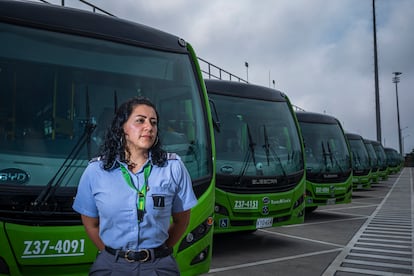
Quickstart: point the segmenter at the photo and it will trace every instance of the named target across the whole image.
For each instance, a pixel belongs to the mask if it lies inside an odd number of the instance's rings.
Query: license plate
[[[273,222],[273,218],[259,218],[258,220],[257,218],[256,224],[256,228],[261,228],[272,227]]]
[[[329,200],[328,198],[326,204],[329,205],[334,205],[336,202],[336,198],[330,198]]]

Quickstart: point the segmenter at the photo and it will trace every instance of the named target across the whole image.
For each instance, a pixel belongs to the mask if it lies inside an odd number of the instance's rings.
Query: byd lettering
[[[12,168],[7,168],[9,169],[4,169],[0,171],[0,183],[9,184],[23,184],[29,181],[29,174],[23,171],[23,170]]]

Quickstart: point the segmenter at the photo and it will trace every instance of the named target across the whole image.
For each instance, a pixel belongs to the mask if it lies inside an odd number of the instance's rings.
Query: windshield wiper
[[[284,177],[288,176],[287,175],[279,156],[272,146],[271,148],[269,141],[266,129],[266,127],[264,124],[264,137],[265,143],[263,146],[264,149],[266,154],[268,165],[270,164],[269,160],[270,154],[271,153],[273,158],[277,161],[282,171]]]
[[[91,135],[96,127],[96,123],[91,119],[90,114],[89,100],[88,89],[86,92],[86,112],[88,120],[85,124],[84,131],[82,135],[74,146],[69,154],[61,165],[58,170],[55,174],[49,181],[45,187],[34,201],[33,204],[34,207],[46,205],[45,204],[48,200],[55,192],[70,169],[73,163],[77,158],[81,150],[85,144],[87,145],[88,157],[90,159],[90,150]]]
[[[327,155],[324,145],[323,141],[321,141],[322,150],[323,154],[324,164],[326,170],[328,166],[327,165]]]
[[[86,94],[85,105],[86,110],[85,110],[87,121],[85,125],[84,132],[82,136],[86,135],[87,155],[89,161],[91,157],[91,135],[96,126],[96,122],[95,121],[91,121],[90,110],[89,94],[88,89],[88,85],[86,88]],[[78,154],[78,153],[74,156],[76,157]]]
[[[254,148],[256,144],[253,141],[249,126],[246,122],[248,136],[249,144],[249,150],[246,152],[245,157],[243,163],[243,167],[240,173],[238,178],[238,182],[240,182],[241,178],[244,176],[249,165],[250,157],[251,155],[254,164],[256,168],[256,165],[255,152]]]
[[[256,145],[253,141],[249,125],[247,123],[247,128],[249,143],[249,148],[252,155],[253,162],[256,167],[256,163],[255,152],[254,148]]]
[[[287,174],[285,169],[279,156],[276,151],[275,151],[273,147],[270,147],[270,152],[271,152],[273,157],[277,160],[277,162],[279,165],[282,171],[284,177],[287,177]]]
[[[330,159],[332,165],[335,164],[339,169],[341,172],[342,173],[344,172],[343,169],[339,163],[336,157],[331,150],[329,143],[327,143],[328,151],[329,151]],[[334,163],[333,162],[334,160]]]
[[[269,156],[270,146],[267,133],[266,129],[266,125],[263,126],[264,134],[264,143],[263,147],[265,151],[267,160],[268,167],[270,165]]]

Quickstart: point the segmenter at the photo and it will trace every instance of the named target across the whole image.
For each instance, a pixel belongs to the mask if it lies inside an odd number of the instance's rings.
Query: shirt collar
[[[121,163],[124,167],[128,168],[128,165],[124,162],[121,161],[119,157],[119,154],[116,158],[116,159],[111,168],[111,170],[120,166]],[[150,162],[153,166],[152,159],[152,153],[150,149],[148,156],[149,154],[149,156],[146,163],[143,164],[145,165],[143,165],[141,170],[140,171]]]

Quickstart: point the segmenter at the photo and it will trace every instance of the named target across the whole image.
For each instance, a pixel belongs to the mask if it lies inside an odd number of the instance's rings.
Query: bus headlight
[[[194,257],[190,264],[193,265],[201,262],[207,259],[209,252],[210,246],[207,246],[206,248],[202,250],[199,254],[196,255],[196,257]]]
[[[207,234],[211,229],[213,225],[213,218],[209,217],[186,235],[186,236],[181,242],[179,246],[178,252],[179,252],[185,249],[193,244],[197,242],[205,236],[207,235]]]
[[[186,239],[185,237],[186,242],[191,243],[192,243],[194,239],[194,236],[191,232],[187,234]]]
[[[214,208],[215,213],[220,214],[226,216],[230,215],[229,214],[228,210],[223,206],[218,204],[216,204]]]
[[[303,202],[304,200],[304,195],[301,195],[295,202],[293,206],[293,210],[294,209],[298,208]]]

